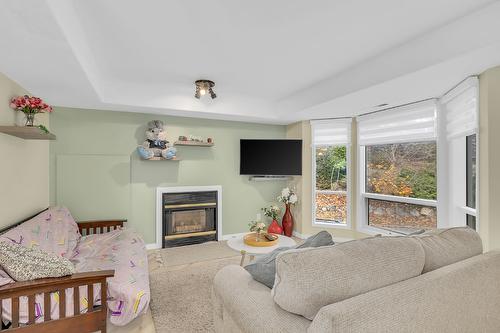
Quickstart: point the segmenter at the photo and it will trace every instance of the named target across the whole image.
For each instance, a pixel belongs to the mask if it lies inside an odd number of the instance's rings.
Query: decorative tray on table
[[[255,232],[247,234],[243,238],[243,240],[246,245],[258,247],[266,247],[273,246],[278,244],[278,236],[279,235],[262,233],[257,236]]]

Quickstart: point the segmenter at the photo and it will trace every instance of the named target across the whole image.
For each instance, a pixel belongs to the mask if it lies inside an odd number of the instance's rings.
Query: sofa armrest
[[[318,312],[308,330],[309,333],[330,332],[399,332],[500,332],[500,317],[498,313],[500,306],[500,284],[498,280],[500,273],[500,250],[476,256],[438,269],[413,278],[350,298],[343,301],[325,306]]]
[[[125,219],[113,219],[111,220],[103,220],[81,221],[77,222],[78,227],[80,232],[80,234],[84,235],[97,234],[97,230],[100,230],[100,233],[105,233],[113,230],[119,227],[123,227],[123,224],[128,221]]]
[[[250,274],[242,267],[235,265],[229,265],[221,269],[216,275],[214,281],[214,288],[216,319],[216,327],[219,326],[218,332],[222,332],[220,321],[232,321],[241,331],[248,332],[265,332],[269,331],[278,332],[305,332],[311,322],[305,318],[288,312],[282,309],[273,301],[270,289],[264,285],[254,280]],[[230,315],[230,319],[225,317]]]

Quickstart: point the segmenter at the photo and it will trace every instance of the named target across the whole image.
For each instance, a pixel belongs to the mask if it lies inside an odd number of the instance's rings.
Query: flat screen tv
[[[293,176],[302,174],[302,140],[273,140],[251,139],[240,139],[240,175],[265,176]]]

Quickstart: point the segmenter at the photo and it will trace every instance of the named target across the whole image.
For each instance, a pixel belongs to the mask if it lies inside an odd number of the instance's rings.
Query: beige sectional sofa
[[[246,270],[239,266],[226,266],[216,275],[214,283],[214,298],[215,324],[217,332],[483,332],[500,332],[500,250],[483,254],[481,240],[476,232],[467,228],[453,228],[411,237],[377,237],[318,248],[292,250],[279,254],[276,261],[276,279],[272,290],[254,280]]]

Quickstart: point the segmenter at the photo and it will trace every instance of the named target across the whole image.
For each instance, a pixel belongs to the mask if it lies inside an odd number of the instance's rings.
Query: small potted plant
[[[25,95],[17,97],[11,99],[10,106],[14,110],[23,112],[25,116],[25,126],[34,126],[34,118],[36,114],[45,112],[49,113],[53,110],[51,106],[47,104],[40,98],[32,96]]]
[[[268,233],[281,234],[283,233],[283,229],[280,225],[277,220],[281,210],[278,206],[274,205],[270,205],[272,206],[262,208],[261,210],[263,211],[265,216],[272,218],[272,222],[269,226],[267,230]]]
[[[298,202],[298,198],[296,193],[294,189],[287,188],[282,189],[281,195],[277,199],[285,204],[286,209],[284,215],[282,219],[282,225],[284,232],[285,236],[291,237],[293,232],[293,217],[290,210],[290,205],[294,205]]]
[[[256,236],[256,241],[260,241],[260,234],[266,229],[266,225],[264,222],[258,221],[252,221],[249,225],[250,229],[249,227],[250,232],[255,232]]]

